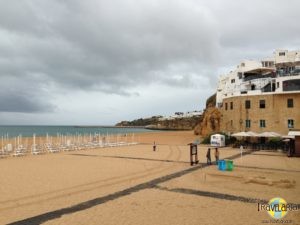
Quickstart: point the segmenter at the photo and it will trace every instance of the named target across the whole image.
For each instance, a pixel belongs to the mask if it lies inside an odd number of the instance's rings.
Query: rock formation
[[[153,124],[146,126],[147,129],[168,130],[193,130],[197,124],[198,124],[201,119],[202,116],[192,116],[194,117],[178,118],[171,119],[165,120],[161,120],[154,124]]]
[[[212,133],[221,131],[220,130],[220,126],[221,114],[219,110],[215,106],[216,98],[216,94],[214,94],[207,99],[206,104],[206,108],[204,111],[202,119],[195,128],[194,131],[195,134],[198,135],[206,136]]]
[[[130,121],[123,121],[117,124],[116,125],[116,126],[125,127],[130,127],[130,126],[134,127],[138,126],[148,128],[146,129],[161,130],[193,130],[197,124],[201,121],[202,116],[194,115],[195,116],[187,117],[182,117],[169,119],[165,119],[164,120],[162,116],[155,116],[148,118],[141,118],[136,120]]]

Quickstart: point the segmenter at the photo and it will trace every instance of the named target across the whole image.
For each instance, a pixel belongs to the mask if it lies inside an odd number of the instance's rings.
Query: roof
[[[273,68],[264,67],[260,67],[258,68],[253,69],[246,71],[243,72],[246,73],[259,73],[272,72],[276,70]]]
[[[261,60],[263,62],[275,61],[275,58],[273,57],[268,57]]]

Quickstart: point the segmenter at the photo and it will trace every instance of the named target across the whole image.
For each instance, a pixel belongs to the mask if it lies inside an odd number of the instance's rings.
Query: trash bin
[[[218,169],[222,171],[225,171],[226,169],[226,164],[225,160],[219,160],[218,163]]]
[[[233,161],[231,160],[226,160],[226,170],[228,171],[232,171],[234,166],[233,165]]]

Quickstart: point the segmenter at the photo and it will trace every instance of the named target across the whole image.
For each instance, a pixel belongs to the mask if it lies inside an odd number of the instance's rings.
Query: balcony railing
[[[271,74],[261,75],[263,74],[252,75],[248,76],[243,79],[244,83],[246,81],[254,80],[255,79],[270,78],[275,78],[276,76],[276,74],[270,73]]]

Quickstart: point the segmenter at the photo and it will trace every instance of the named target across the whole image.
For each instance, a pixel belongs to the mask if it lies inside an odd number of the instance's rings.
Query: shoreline
[[[72,127],[77,128],[138,128],[145,129],[145,126],[118,126],[110,125],[112,126],[106,125],[90,125],[84,126],[86,125],[80,126],[76,125]]]

